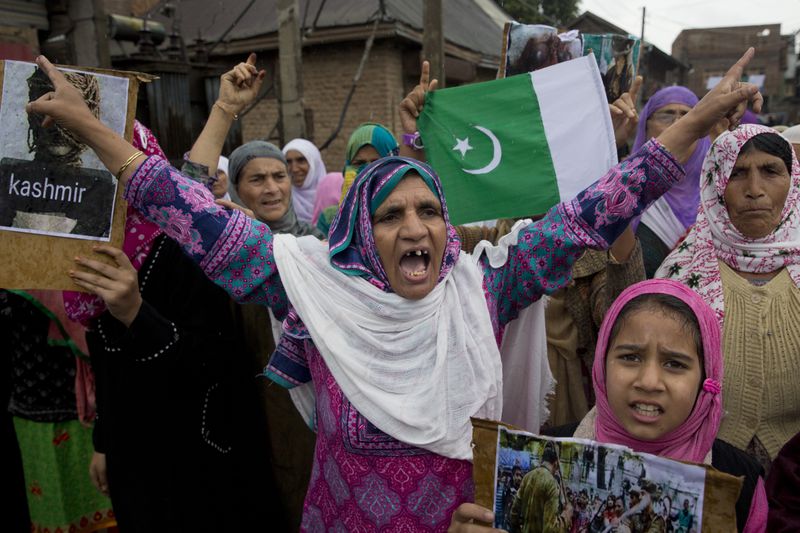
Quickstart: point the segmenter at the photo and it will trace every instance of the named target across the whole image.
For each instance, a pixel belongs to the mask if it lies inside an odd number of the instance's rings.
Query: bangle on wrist
[[[123,164],[118,171],[116,175],[117,178],[120,179],[123,173],[131,164],[136,159],[141,156],[145,154],[141,151],[137,151],[131,155]]]
[[[402,139],[403,144],[410,147],[415,150],[423,150],[424,146],[419,132],[416,132],[412,134],[404,133]]]
[[[236,113],[227,108],[227,105],[222,103],[216,100],[212,107],[217,107],[225,113],[231,116],[234,121],[238,120],[239,116],[238,113]]]

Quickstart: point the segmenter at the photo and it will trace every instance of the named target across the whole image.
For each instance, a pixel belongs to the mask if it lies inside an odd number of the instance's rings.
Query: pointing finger
[[[756,52],[753,47],[750,47],[743,55],[725,74],[724,79],[731,82],[735,82],[739,81],[746,67]]]
[[[56,89],[66,83],[69,83],[61,72],[44,56],[41,55],[36,58],[36,63],[39,67],[48,77]]]
[[[427,89],[429,84],[430,68],[430,64],[427,60],[422,63],[420,79],[419,84],[424,88],[422,89]]]
[[[247,64],[251,66],[255,66],[257,57],[255,53],[250,53],[246,61]]]

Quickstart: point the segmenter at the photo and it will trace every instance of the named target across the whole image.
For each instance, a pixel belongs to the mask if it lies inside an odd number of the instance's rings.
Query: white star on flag
[[[453,147],[452,151],[458,151],[461,153],[462,159],[464,159],[466,152],[474,148],[469,144],[469,138],[467,137],[463,139],[457,139],[457,144]]]

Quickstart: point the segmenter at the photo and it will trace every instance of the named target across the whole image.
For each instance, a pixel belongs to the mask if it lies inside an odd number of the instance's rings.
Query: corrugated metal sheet
[[[191,128],[191,121],[192,111],[189,97],[190,91],[188,73],[180,72],[166,72],[162,71],[157,73],[159,79],[151,83],[146,84],[147,101],[149,105],[150,119],[149,123],[152,129],[157,133],[160,145],[167,155],[172,158],[177,158],[191,147],[193,140]]]
[[[501,9],[488,0],[444,0],[445,39],[452,43],[490,57],[499,57],[502,44],[503,20],[510,20]],[[251,0],[182,0],[178,3],[184,38],[190,43],[200,35],[207,41],[214,41],[224,33],[248,5]],[[366,25],[379,10],[379,0],[326,0],[317,23],[317,29]],[[276,0],[257,0],[226,38],[226,42],[266,35],[277,32]],[[423,27],[423,0],[384,0],[386,16],[420,32]],[[299,12],[302,19],[307,9],[306,27],[311,27],[322,0],[299,0]]]
[[[14,27],[31,27],[41,30],[45,30],[49,29],[45,0],[3,0],[0,3],[0,25]]]

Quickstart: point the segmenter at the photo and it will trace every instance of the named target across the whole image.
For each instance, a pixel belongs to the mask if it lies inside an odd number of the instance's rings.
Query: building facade
[[[765,101],[763,113],[769,123],[785,123],[790,124],[800,122],[798,94],[798,79],[794,35],[781,35],[781,24],[759,25],[683,30],[672,44],[672,55],[690,66],[686,81],[687,86],[701,96],[720,79],[726,71],[742,54],[749,47],[755,47],[756,53],[745,71],[746,79],[760,85]]]

